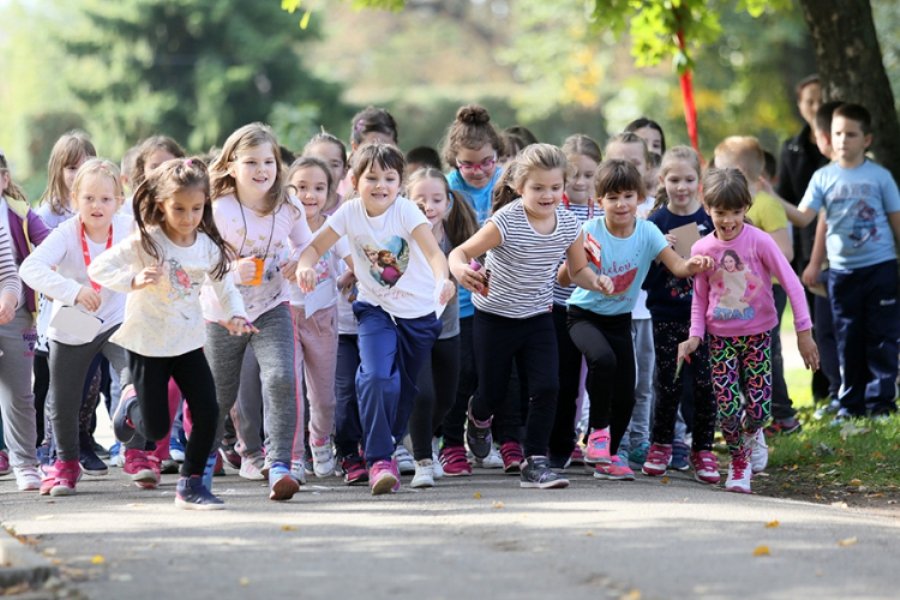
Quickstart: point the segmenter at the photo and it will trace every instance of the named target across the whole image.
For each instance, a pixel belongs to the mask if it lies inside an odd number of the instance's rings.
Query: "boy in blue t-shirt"
[[[798,208],[804,219],[811,222],[820,208],[825,210],[827,227],[826,248],[830,267],[828,285],[842,374],[839,417],[874,416],[896,412],[896,382],[898,371],[898,338],[900,334],[900,313],[897,296],[898,276],[895,242],[900,240],[900,195],[895,181],[886,169],[866,159],[865,152],[872,140],[870,115],[863,106],[845,103],[834,111],[831,132],[835,161],[815,173]]]

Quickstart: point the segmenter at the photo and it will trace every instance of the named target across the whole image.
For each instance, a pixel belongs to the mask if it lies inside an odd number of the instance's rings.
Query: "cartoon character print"
[[[876,211],[863,200],[859,200],[854,206],[855,214],[852,228],[852,232],[848,237],[854,242],[853,247],[858,248],[870,240],[877,240],[879,237],[876,224]]]
[[[732,248],[724,251],[719,261],[718,267],[710,279],[711,298],[715,303],[713,314],[713,320],[751,320],[755,315],[755,309],[750,305],[750,300],[763,288],[763,281],[748,269],[737,253]]]
[[[194,287],[198,285],[191,280],[190,276],[177,259],[170,258],[166,260],[169,285],[168,298],[173,301],[184,299],[190,297]]]
[[[393,288],[398,282],[406,270],[409,262],[410,250],[408,242],[399,236],[394,236],[384,242],[378,243],[366,237],[359,238],[355,241],[361,254],[366,257],[372,278],[380,285],[387,288]]]

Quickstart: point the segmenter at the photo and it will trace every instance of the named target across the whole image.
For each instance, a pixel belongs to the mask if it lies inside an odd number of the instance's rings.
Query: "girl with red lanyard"
[[[553,314],[559,359],[559,388],[556,414],[549,447],[550,465],[554,468],[565,468],[570,462],[583,464],[581,449],[576,442],[575,425],[582,380],[582,357],[568,334],[566,301],[575,289],[576,285],[562,286],[556,281],[553,291]],[[596,203],[593,198],[595,187],[594,178],[602,158],[599,146],[591,137],[581,134],[574,134],[566,139],[561,148],[568,162],[574,169],[574,174],[567,181],[560,209],[573,212],[581,223],[594,218]]]
[[[75,177],[72,188],[72,200],[77,216],[62,223],[24,260],[19,275],[30,287],[54,300],[48,336],[50,345],[50,388],[48,410],[57,444],[57,459],[45,475],[40,490],[42,494],[61,496],[73,494],[80,474],[79,455],[78,418],[85,378],[95,356],[101,352],[121,375],[123,385],[130,382],[125,351],[108,340],[123,321],[125,296],[102,288],[88,277],[87,268],[98,255],[130,235],[133,227],[131,217],[115,214],[124,199],[118,169],[110,161],[91,159],[82,165]],[[131,476],[139,485],[143,479],[151,479],[154,486],[159,476],[147,465]]]

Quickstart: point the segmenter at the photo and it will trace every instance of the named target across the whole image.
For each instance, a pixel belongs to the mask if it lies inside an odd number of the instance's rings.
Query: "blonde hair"
[[[119,169],[114,163],[106,159],[92,158],[84,163],[78,170],[73,181],[71,192],[71,196],[74,201],[85,178],[90,175],[99,174],[109,177],[113,182],[116,199],[124,199],[124,190]]]
[[[721,168],[733,167],[741,170],[749,182],[756,182],[761,175],[765,166],[765,156],[764,151],[757,138],[752,136],[729,136],[716,146],[714,153],[716,167]]]
[[[284,169],[278,142],[276,137],[269,126],[258,122],[243,126],[232,133],[226,140],[221,151],[209,168],[211,196],[214,200],[232,193],[237,194],[236,180],[228,171],[230,165],[237,160],[239,153],[247,149],[267,144],[271,146],[276,166],[275,179],[266,196],[269,205],[266,214],[275,213],[284,203],[298,210],[289,200],[289,192],[284,183]]]
[[[7,174],[7,184],[3,195],[22,201],[27,202],[27,197],[23,191],[13,180],[9,168],[7,159],[4,153],[0,150],[0,174]]]
[[[667,204],[668,199],[664,181],[667,174],[674,164],[680,162],[686,162],[693,168],[699,181],[702,175],[702,170],[699,156],[693,148],[685,145],[679,145],[673,147],[666,151],[661,160],[659,171],[659,182],[655,198],[654,211],[658,210]]]
[[[530,175],[536,170],[549,171],[558,169],[562,171],[564,184],[570,175],[572,168],[561,149],[553,145],[544,143],[537,143],[526,147],[508,164],[507,168],[493,193],[492,211],[495,212],[519,197],[518,190],[522,188]]]
[[[75,165],[83,159],[96,157],[96,150],[89,137],[86,133],[80,130],[72,130],[60,136],[53,146],[48,163],[48,181],[47,186],[40,198],[39,203],[49,203],[52,212],[58,215],[65,214],[65,204],[70,198],[72,191],[68,189],[65,183],[64,171],[67,167]]]

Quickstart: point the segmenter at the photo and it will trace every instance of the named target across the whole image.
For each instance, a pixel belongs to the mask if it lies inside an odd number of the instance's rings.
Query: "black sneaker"
[[[543,456],[532,456],[527,458],[522,465],[521,470],[520,488],[536,488],[540,489],[563,488],[568,487],[569,481],[551,470],[548,458]]]
[[[177,507],[189,510],[220,510],[225,508],[224,503],[210,492],[203,484],[201,476],[192,476],[190,477],[180,477],[177,484],[175,498],[175,504]]]
[[[93,441],[90,435],[82,431],[79,436],[79,462],[85,475],[94,476],[104,476],[108,474],[108,466],[96,453],[93,446]]]
[[[177,462],[170,458],[161,460],[160,467],[160,474],[177,474],[179,471],[179,466]]]
[[[489,455],[493,446],[491,427],[492,418],[482,421],[476,420],[472,415],[470,404],[467,416],[466,439],[469,449],[476,458],[484,459]]]
[[[112,423],[115,437],[121,442],[123,446],[128,446],[134,439],[136,435],[136,431],[129,415],[131,408],[137,401],[136,395],[132,393],[126,396],[122,396],[113,413],[112,418]]]

